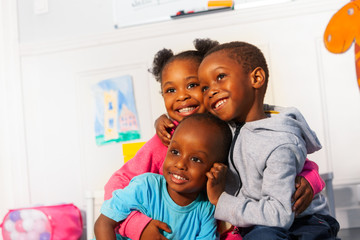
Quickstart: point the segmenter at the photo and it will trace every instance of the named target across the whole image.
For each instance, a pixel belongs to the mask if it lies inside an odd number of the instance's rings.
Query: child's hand
[[[156,133],[160,139],[162,143],[166,146],[168,146],[170,142],[171,138],[171,136],[169,132],[171,131],[171,129],[175,127],[174,123],[164,114],[163,114],[155,121],[155,125]]]
[[[94,231],[96,239],[101,240],[114,240],[116,239],[115,230],[116,226],[120,225],[118,224],[120,223],[113,220],[102,214],[100,214],[94,225]]]
[[[224,192],[225,186],[227,167],[227,166],[221,163],[215,163],[209,172],[205,173],[208,178],[207,185],[207,192],[209,200],[212,204],[216,206],[219,198],[222,193]]]
[[[313,190],[311,186],[307,180],[303,177],[301,176],[297,176],[295,180],[295,186],[296,190],[292,197],[292,202],[294,203],[292,209],[295,213],[297,215],[298,215],[304,211],[310,204],[313,198]]]
[[[167,231],[165,232],[171,233],[171,230],[166,223],[156,220],[151,220],[148,224],[144,229],[140,237],[140,240],[154,239],[155,240],[168,240],[161,234],[160,230]]]

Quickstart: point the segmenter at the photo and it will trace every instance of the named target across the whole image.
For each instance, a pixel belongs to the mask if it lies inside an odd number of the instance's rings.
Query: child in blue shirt
[[[164,236],[169,239],[218,239],[219,235],[216,229],[216,221],[214,217],[214,207],[208,200],[205,191],[208,177],[212,178],[217,177],[217,169],[224,171],[227,167],[222,163],[226,161],[232,137],[231,132],[227,124],[216,117],[209,114],[194,114],[181,121],[174,133],[170,143],[163,167],[163,175],[149,173],[143,174],[133,178],[127,187],[114,191],[112,198],[104,202],[101,210],[101,214],[95,224],[95,235],[98,240],[104,239],[108,240],[116,238],[114,230],[118,225],[120,221],[124,220],[132,211],[137,210],[152,218],[166,223],[171,228],[163,232]]]

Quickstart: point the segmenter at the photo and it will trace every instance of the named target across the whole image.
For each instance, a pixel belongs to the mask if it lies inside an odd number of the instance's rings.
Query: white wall
[[[357,148],[360,138],[360,94],[356,84],[353,48],[345,54],[335,55],[327,52],[322,41],[323,32],[330,18],[346,1],[338,0],[319,1],[299,0],[283,4],[182,19],[122,29],[112,29],[111,14],[111,1],[60,1],[49,1],[49,14],[33,15],[32,1],[18,0],[19,18],[21,81],[21,95],[24,110],[17,113],[25,116],[16,122],[25,126],[23,137],[27,140],[15,143],[15,149],[26,149],[26,155],[22,160],[27,167],[29,192],[21,193],[29,198],[29,204],[73,202],[80,207],[84,206],[83,198],[86,190],[101,189],[111,174],[122,165],[121,143],[98,147],[94,144],[91,85],[106,78],[129,74],[133,75],[137,109],[140,117],[142,140],[148,140],[154,133],[153,122],[164,110],[158,84],[147,72],[155,52],[164,47],[173,49],[175,52],[193,47],[192,42],[195,38],[208,37],[223,42],[238,40],[248,41],[257,45],[264,51],[270,66],[270,87],[266,101],[279,105],[299,107],[323,143],[323,150],[309,157],[320,165],[320,172],[334,171],[336,186],[360,183],[360,154]],[[4,148],[14,146],[3,137]],[[14,193],[15,197],[21,197],[20,193]],[[18,187],[14,182],[10,186]],[[9,95],[8,100],[15,99]]]
[[[114,0],[63,0],[59,1],[53,0],[17,0],[18,4],[19,20],[20,27],[19,30],[20,40],[22,43],[29,42],[45,42],[74,37],[84,37],[87,35],[107,33],[108,32],[114,31],[112,1]],[[41,14],[36,14],[36,7],[38,2],[43,2],[47,3],[48,11]]]
[[[5,216],[7,209],[29,204],[30,202],[27,158],[27,149],[25,137],[25,128],[23,101],[20,67],[20,60],[18,40],[17,15],[17,8],[16,1],[0,1],[0,96],[0,189],[0,216]]]

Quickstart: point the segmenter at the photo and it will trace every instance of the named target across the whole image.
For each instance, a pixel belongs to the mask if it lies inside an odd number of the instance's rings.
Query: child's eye
[[[189,89],[199,86],[199,84],[197,83],[190,83],[187,87],[187,89]]]
[[[203,86],[205,87],[202,87],[201,91],[202,89],[202,92],[206,92],[209,88],[208,86]]]
[[[171,149],[171,153],[174,155],[179,155],[179,151],[175,149],[173,149],[172,151]]]
[[[222,73],[220,74],[218,74],[216,78],[217,80],[218,81],[223,79],[226,75],[227,74]]]
[[[195,162],[200,163],[201,161],[201,159],[197,157],[192,157],[191,160]]]
[[[176,89],[174,88],[169,88],[165,90],[165,93],[172,93],[176,92]]]

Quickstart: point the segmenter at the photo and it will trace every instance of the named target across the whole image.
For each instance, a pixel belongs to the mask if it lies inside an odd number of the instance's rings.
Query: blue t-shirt
[[[214,217],[214,213],[215,207],[208,200],[206,194],[200,194],[195,201],[188,205],[183,207],[176,204],[171,198],[168,193],[165,179],[162,175],[151,173],[146,173],[133,178],[126,188],[114,191],[111,199],[105,201],[101,208],[101,213],[106,216],[118,222],[124,220],[132,211],[136,210],[141,212],[151,218],[157,220],[167,223],[173,233],[162,232],[164,236],[169,239],[177,239],[181,240],[188,239],[204,239],[208,240],[213,239],[218,239],[218,235],[216,229],[216,221]]]

